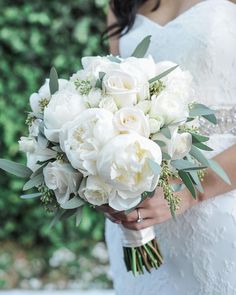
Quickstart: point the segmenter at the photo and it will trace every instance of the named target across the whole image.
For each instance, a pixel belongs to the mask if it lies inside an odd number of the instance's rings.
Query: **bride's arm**
[[[219,195],[223,194],[232,190],[236,188],[236,144],[235,144],[215,157],[214,160],[218,162],[228,175],[231,181],[231,185],[229,185],[216,175],[212,170],[208,169],[207,173],[202,183],[204,189],[204,193],[199,194],[199,198],[201,201]]]

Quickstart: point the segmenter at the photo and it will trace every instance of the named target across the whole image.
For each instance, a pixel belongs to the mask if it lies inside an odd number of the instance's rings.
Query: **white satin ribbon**
[[[122,238],[123,236],[122,242],[124,247],[138,247],[143,245],[147,243],[155,238],[155,234],[154,227],[152,226],[138,231],[132,230],[125,228],[121,225],[120,224],[120,228],[122,233]]]

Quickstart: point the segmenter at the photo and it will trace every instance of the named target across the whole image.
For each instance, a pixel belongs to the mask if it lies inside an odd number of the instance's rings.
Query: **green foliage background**
[[[0,0],[1,11],[0,16],[0,157],[23,162],[25,161],[23,155],[18,152],[18,141],[20,136],[27,135],[27,128],[25,124],[26,112],[29,108],[28,100],[31,93],[37,91],[48,75],[50,67],[54,64],[60,77],[67,78],[80,67],[80,57],[86,55],[95,55],[107,53],[107,46],[101,44],[100,36],[105,27],[105,15],[107,0],[85,0],[52,1],[40,0],[33,1],[21,0],[16,1],[6,0]],[[76,228],[72,219],[58,225],[49,232],[48,227],[51,217],[46,214],[37,200],[24,200],[18,199],[24,182],[0,171],[0,244],[7,240],[14,240],[26,247],[43,246],[45,257],[50,256],[51,252],[65,243],[73,251],[89,250],[96,242],[103,239],[103,216],[96,213],[89,208],[85,210],[82,223],[80,229]]]

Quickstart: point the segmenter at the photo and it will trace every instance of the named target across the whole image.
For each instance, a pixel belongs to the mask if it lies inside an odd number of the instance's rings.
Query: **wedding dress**
[[[158,269],[135,278],[132,273],[127,273],[124,265],[120,229],[118,225],[107,221],[106,228],[106,238],[110,256],[111,270],[117,295],[236,295],[236,191],[232,191],[226,194],[213,198],[193,207],[177,217],[177,221],[171,220],[155,226],[156,236],[164,258],[164,264]],[[215,150],[207,156],[212,157],[232,145],[236,143],[236,5],[226,0],[206,0],[197,4],[167,24],[162,26],[141,15],[137,15],[134,26],[129,33],[120,39],[120,55],[127,58],[145,35],[152,35],[149,51],[156,61],[169,60],[177,63],[192,73],[198,100],[215,108],[218,119],[218,127],[213,127],[208,124],[204,127],[205,133],[211,136],[210,145]]]

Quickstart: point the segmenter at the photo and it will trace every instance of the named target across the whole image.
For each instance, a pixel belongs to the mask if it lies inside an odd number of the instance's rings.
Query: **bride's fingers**
[[[117,211],[112,208],[108,205],[102,205],[100,206],[96,206],[95,209],[99,211],[111,214],[114,214],[120,211]]]
[[[139,219],[138,213],[136,208],[135,210],[128,214],[123,213],[125,212],[114,213],[116,214],[111,214],[113,218],[117,219],[115,220],[120,220],[120,221],[129,223],[130,222],[135,222]],[[146,219],[144,218],[149,218],[150,210],[142,209],[144,208],[139,208],[139,211],[141,218]]]
[[[110,221],[114,223],[121,224],[121,221],[120,221],[116,219],[111,215],[108,213],[104,213],[104,214]]]

